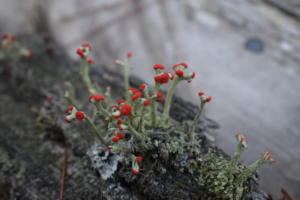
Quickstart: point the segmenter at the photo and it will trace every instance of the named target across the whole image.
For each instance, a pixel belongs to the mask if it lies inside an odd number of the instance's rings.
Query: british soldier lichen
[[[270,153],[265,153],[261,159],[248,166],[240,165],[240,159],[241,153],[246,149],[246,137],[242,134],[237,134],[237,151],[231,159],[227,159],[221,154],[211,149],[199,158],[199,154],[198,150],[201,143],[196,133],[196,129],[202,113],[206,104],[213,99],[209,96],[205,96],[204,92],[198,92],[200,107],[193,121],[189,122],[177,122],[169,116],[172,100],[174,95],[175,89],[179,82],[184,81],[190,82],[194,79],[196,74],[188,71],[188,65],[185,63],[180,63],[173,66],[174,73],[166,72],[166,66],[159,64],[155,64],[153,68],[155,72],[154,81],[154,88],[150,87],[145,83],[141,84],[138,89],[129,87],[129,72],[130,66],[129,62],[132,57],[132,53],[128,53],[124,60],[117,60],[116,63],[122,66],[124,74],[124,96],[112,102],[109,87],[104,94],[99,86],[91,81],[89,74],[91,66],[96,62],[89,57],[92,47],[86,43],[76,50],[81,60],[81,68],[80,73],[84,84],[89,94],[86,99],[95,106],[95,117],[91,117],[81,110],[80,104],[76,101],[74,89],[71,83],[67,82],[66,85],[70,88],[65,94],[66,101],[71,105],[67,110],[68,114],[65,118],[66,123],[70,123],[76,120],[86,122],[100,142],[107,151],[127,158],[131,163],[131,170],[134,175],[138,175],[142,172],[143,158],[150,150],[159,149],[167,161],[169,153],[175,155],[175,160],[169,161],[173,163],[182,160],[185,154],[190,157],[183,162],[174,163],[180,168],[180,173],[189,173],[193,175],[193,181],[210,193],[221,199],[232,199],[236,200],[240,199],[249,192],[249,187],[245,185],[246,181],[251,177],[258,167],[265,163],[274,162]],[[166,96],[161,89],[161,85],[170,83]],[[161,137],[156,137],[158,130],[163,130],[167,132]],[[164,102],[163,109],[158,110],[158,103]],[[103,123],[99,125],[95,125],[95,121],[100,119]]]
[[[31,58],[33,55],[32,51],[29,50],[19,43],[15,35],[11,34],[4,33],[1,35],[0,42],[0,60],[6,59],[13,60],[17,60],[23,57]]]

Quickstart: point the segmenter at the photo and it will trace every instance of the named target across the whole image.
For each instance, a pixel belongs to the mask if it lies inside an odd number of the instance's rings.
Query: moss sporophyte
[[[92,82],[89,75],[90,69],[95,62],[92,58],[88,58],[92,49],[91,45],[84,43],[76,51],[81,60],[80,74],[84,85],[89,93],[86,100],[95,106],[95,117],[89,117],[81,108],[77,103],[73,86],[70,82],[65,82],[69,89],[65,94],[65,98],[70,105],[67,110],[68,114],[65,118],[66,123],[70,123],[76,120],[85,122],[89,126],[91,131],[109,153],[118,154],[130,159],[131,163],[131,171],[134,175],[138,175],[142,173],[143,161],[143,157],[147,157],[147,152],[156,148],[162,143],[169,153],[180,154],[187,151],[192,158],[187,161],[180,165],[182,172],[192,174],[196,183],[201,188],[221,199],[240,199],[249,192],[249,188],[245,185],[246,181],[253,176],[258,167],[266,163],[275,162],[270,153],[265,153],[259,160],[248,166],[244,166],[240,164],[240,157],[243,151],[247,148],[246,141],[246,137],[242,134],[236,134],[237,142],[237,150],[230,160],[211,149],[200,159],[194,156],[193,152],[197,151],[201,144],[198,138],[197,129],[201,115],[205,107],[213,98],[209,96],[205,96],[204,92],[199,92],[199,108],[193,120],[180,123],[173,120],[170,114],[170,109],[176,86],[183,81],[191,82],[195,78],[196,74],[188,71],[188,65],[185,63],[180,63],[173,66],[173,73],[165,71],[166,67],[160,64],[155,64],[153,68],[155,72],[153,88],[145,83],[141,84],[139,88],[131,88],[129,82],[130,60],[133,56],[132,53],[128,53],[124,60],[117,60],[116,63],[122,66],[124,77],[124,95],[113,103],[109,86],[103,94],[101,87]],[[153,139],[153,133],[157,130],[167,130],[174,127],[181,135],[171,134],[163,138],[169,138],[170,141],[161,141],[157,138]],[[170,84],[165,96],[161,88],[162,84]],[[158,103],[164,103],[163,107],[159,108]],[[103,123],[94,123],[100,119]],[[187,128],[181,128],[188,123]]]

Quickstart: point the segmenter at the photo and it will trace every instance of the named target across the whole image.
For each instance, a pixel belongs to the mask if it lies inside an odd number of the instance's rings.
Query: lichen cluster
[[[32,57],[33,53],[27,48],[20,44],[15,35],[3,33],[1,36],[0,41],[0,60],[4,60],[5,59],[10,60],[14,60],[15,61],[23,57]]]
[[[231,159],[226,158],[221,154],[211,149],[206,152],[202,151],[202,138],[195,132],[205,105],[213,99],[202,92],[198,92],[200,107],[193,121],[176,122],[169,115],[173,96],[177,84],[182,81],[191,82],[195,76],[195,72],[187,72],[189,66],[183,62],[173,66],[174,73],[165,72],[165,66],[158,64],[152,66],[156,74],[154,78],[155,84],[153,88],[144,83],[138,89],[129,87],[129,62],[133,54],[129,53],[123,61],[117,59],[116,63],[123,67],[124,77],[124,96],[117,100],[112,100],[109,87],[105,91],[90,79],[89,72],[95,61],[88,57],[92,49],[89,44],[84,44],[75,52],[81,57],[81,68],[80,73],[84,84],[89,94],[88,100],[95,108],[94,112],[82,112],[83,106],[76,99],[75,91],[71,83],[65,83],[70,88],[65,94],[65,98],[69,106],[67,110],[66,122],[70,123],[76,120],[85,122],[101,143],[89,153],[101,176],[105,179],[110,178],[117,170],[117,163],[131,163],[131,172],[135,177],[142,173],[147,174],[147,169],[155,164],[160,173],[167,173],[171,169],[190,177],[190,184],[196,184],[199,189],[203,189],[217,198],[239,200],[250,191],[246,183],[259,166],[265,163],[274,161],[269,153],[265,153],[259,160],[248,166],[240,165],[240,156],[246,147],[246,137],[242,134],[237,134],[237,151]],[[161,85],[171,83],[165,95],[161,89]],[[164,102],[162,112],[158,108],[158,103]]]

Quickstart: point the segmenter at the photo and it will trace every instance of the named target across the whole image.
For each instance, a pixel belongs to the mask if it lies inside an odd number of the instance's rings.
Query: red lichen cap
[[[131,115],[132,113],[132,106],[129,104],[125,104],[121,105],[121,106],[120,110],[119,110],[122,115],[127,116]]]
[[[134,55],[130,52],[127,53],[127,58],[130,58]]]
[[[140,172],[139,168],[138,170],[131,169],[133,170],[131,170],[133,174],[138,175]]]
[[[10,34],[12,35],[9,35],[9,39],[12,41],[15,41],[16,40],[16,36],[14,34]]]
[[[246,149],[247,145],[247,143],[246,145],[247,140],[244,134],[240,133],[238,133],[234,136],[237,138],[238,142],[242,144]]]
[[[139,88],[142,92],[144,90],[149,86],[145,83],[142,83],[144,84],[141,84]]]
[[[130,94],[134,94],[140,91],[136,90],[138,89],[132,88],[128,88],[128,90]]]
[[[276,162],[276,160],[272,158],[272,154],[269,152],[267,152],[262,155],[262,159],[268,161],[272,162]]]
[[[198,92],[198,95],[201,96],[205,95],[205,93],[203,92]]]
[[[120,104],[125,103],[127,101],[123,99],[120,99],[120,101],[119,99],[117,103]]]
[[[189,84],[192,80],[193,79],[195,78],[196,74],[195,72],[190,72],[187,76],[183,77],[185,78],[185,81],[186,79]]]
[[[91,45],[87,43],[84,43],[80,46],[83,48],[87,48],[90,52],[92,49]]]
[[[73,104],[72,106],[71,104],[67,109],[68,113],[70,113],[71,114],[74,108]]]
[[[114,137],[110,140],[112,140],[112,142],[116,142],[120,141],[120,138],[118,137]]]
[[[80,57],[81,58],[85,57],[84,51],[80,48],[79,47],[76,51],[76,52]]]
[[[28,51],[26,57],[31,58],[33,56],[33,52],[29,50]]]
[[[1,39],[7,39],[8,38],[8,34],[6,33],[2,33],[1,37],[3,38]]]
[[[181,66],[186,69],[188,68],[188,65],[186,63],[182,62],[183,63],[179,63],[173,66],[173,69],[176,70],[176,68],[180,67]]]
[[[118,120],[117,122],[119,130],[123,130],[127,129],[127,126],[123,124],[122,120]]]
[[[95,60],[90,58],[86,60],[87,62],[87,63],[91,64],[95,64]]]
[[[170,73],[169,72],[170,79],[173,80],[174,78],[174,74]]]
[[[153,64],[153,69],[156,70],[164,70],[165,68],[165,66],[160,64],[155,64],[154,66]]]
[[[184,75],[184,71],[181,69],[179,69],[175,71],[176,75],[179,77],[183,77]]]
[[[147,99],[144,99],[143,101],[143,105],[146,106],[150,105],[151,101]]]
[[[114,119],[117,119],[121,117],[121,113],[118,109],[117,110],[118,106],[114,105],[111,106],[112,110],[112,115]]]
[[[184,62],[178,64],[182,66],[186,69],[188,68],[188,65]]]
[[[139,163],[143,161],[143,157],[141,156],[137,156],[135,160],[135,161]]]
[[[170,79],[170,74],[167,72],[163,72],[165,73],[162,73],[158,75],[157,74],[154,78],[155,81],[161,84],[163,84],[168,83],[168,82]]]
[[[87,43],[85,43],[81,45],[80,48],[77,49],[76,52],[80,57],[81,58],[87,57],[90,52],[92,49],[91,45]]]
[[[140,91],[136,91],[131,98],[132,101],[136,101],[137,99],[141,98],[142,94]]]
[[[120,133],[115,133],[117,134],[113,135],[121,140],[125,139],[124,138],[124,134]]]
[[[117,112],[113,113],[113,118],[116,119],[120,118],[121,116],[121,115],[120,111],[115,111]]]
[[[77,111],[76,114],[76,118],[79,120],[83,120],[85,118],[85,114],[83,112],[79,111]]]
[[[213,99],[211,98],[213,97],[209,96],[205,98],[204,101],[205,103],[206,101],[206,103],[211,101]]]
[[[196,74],[197,73],[193,72],[192,71],[191,76],[192,79],[195,78]]]
[[[237,133],[236,135],[235,133],[235,137],[241,142],[245,142],[246,140],[246,139],[245,135],[241,133]]]
[[[127,126],[122,124],[118,124],[118,129],[122,131],[123,130],[127,129]]]
[[[92,94],[94,95],[90,95],[89,98],[89,102],[93,102],[98,101],[96,102],[103,101],[105,99],[104,96],[103,96],[99,94]]]
[[[160,92],[157,92],[156,95],[156,101],[160,102],[164,101],[164,94]]]
[[[71,118],[70,120],[69,117],[65,117],[64,120],[65,122],[70,123],[72,122]]]

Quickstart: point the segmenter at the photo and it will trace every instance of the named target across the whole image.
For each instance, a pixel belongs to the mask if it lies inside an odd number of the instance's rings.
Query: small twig
[[[66,147],[64,147],[64,158],[62,166],[61,174],[60,185],[60,195],[59,200],[63,200],[64,198],[64,192],[65,178],[67,173],[67,169],[68,155],[68,148]]]

